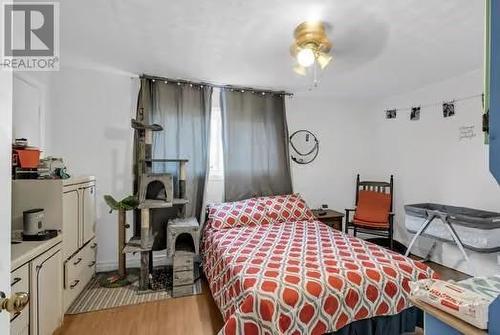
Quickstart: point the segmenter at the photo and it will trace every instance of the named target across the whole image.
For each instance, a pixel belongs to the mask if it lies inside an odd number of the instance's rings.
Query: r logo
[[[32,56],[43,57],[51,57],[55,56],[55,3],[16,3],[14,4],[4,4],[4,57],[21,57]]]

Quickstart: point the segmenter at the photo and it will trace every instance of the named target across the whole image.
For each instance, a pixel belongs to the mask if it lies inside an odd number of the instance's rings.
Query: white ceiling
[[[331,38],[334,44],[334,62],[324,72],[320,86],[311,94],[352,97],[377,98],[404,92],[482,67],[484,0],[321,0],[317,1],[293,0],[266,1],[262,0],[180,0],[176,1],[158,0],[63,0],[61,4],[61,63],[66,65],[76,62],[89,62],[122,71],[237,85],[283,89],[298,93],[306,92],[311,80],[293,74],[289,46],[292,41],[292,32],[297,24],[308,19],[320,19],[332,25]]]

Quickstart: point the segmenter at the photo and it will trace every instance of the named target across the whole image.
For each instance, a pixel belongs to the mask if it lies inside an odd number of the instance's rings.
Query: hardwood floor
[[[447,281],[449,280],[460,281],[472,277],[466,274],[455,270],[436,263],[430,262],[426,262],[425,264],[429,265],[432,269],[440,275],[440,279]]]
[[[140,335],[167,334],[171,335],[184,334],[196,335],[201,334],[205,335],[216,334],[222,327],[224,323],[221,315],[212,297],[206,282],[203,278],[203,294],[184,298],[170,299],[95,312],[65,316],[63,326],[54,334],[59,335],[85,335],[90,334],[115,335]],[[470,276],[428,261],[429,266],[439,273],[443,280],[461,280]]]
[[[186,334],[216,334],[223,325],[223,319],[211,296],[207,283],[203,280],[203,294],[182,298],[170,299],[95,312],[65,316],[63,325],[54,335],[86,335],[90,334],[109,335],[117,334],[121,335]]]

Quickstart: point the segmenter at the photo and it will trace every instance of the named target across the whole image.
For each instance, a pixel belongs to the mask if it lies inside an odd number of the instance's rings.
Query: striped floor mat
[[[149,293],[138,293],[137,289],[138,283],[136,282],[128,286],[113,288],[102,287],[99,283],[99,274],[93,278],[82,292],[69,308],[66,314],[77,314],[113,308],[123,306],[137,304],[159,300],[167,299],[171,298],[171,286],[164,290],[153,291]],[[202,294],[201,281],[197,279],[194,290],[194,294]],[[195,266],[195,278],[199,277],[199,270]],[[166,282],[172,282],[168,280]]]

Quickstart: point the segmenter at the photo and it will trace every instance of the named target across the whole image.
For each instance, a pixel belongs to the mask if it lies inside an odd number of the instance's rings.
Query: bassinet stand
[[[454,240],[464,257],[468,263],[469,259],[465,251],[463,244],[460,239],[452,225],[448,220],[449,215],[450,214],[435,210],[426,210],[426,216],[427,216],[426,220],[419,229],[413,237],[406,251],[405,256],[409,256],[412,247],[416,241],[418,237],[422,235],[435,218],[440,218],[448,229]]]

